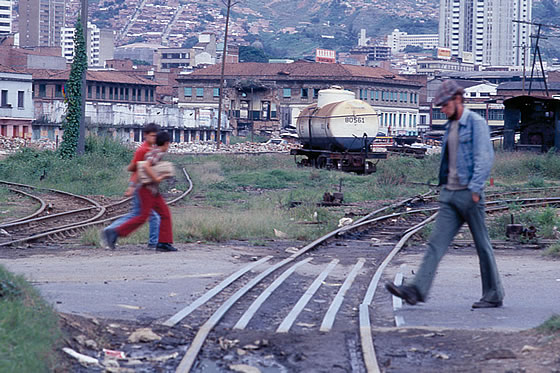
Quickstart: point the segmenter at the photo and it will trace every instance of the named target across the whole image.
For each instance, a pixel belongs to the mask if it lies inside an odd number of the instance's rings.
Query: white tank
[[[324,150],[353,151],[360,151],[376,138],[379,125],[378,115],[368,103],[354,98],[354,94],[350,92],[349,100],[339,100],[325,104],[321,107],[314,104],[307,107],[300,113],[296,125],[299,138],[305,148]],[[334,93],[329,96],[330,91],[334,91],[340,94],[341,90],[329,90],[327,92],[327,97],[335,97]],[[320,98],[324,91],[319,91]]]
[[[318,100],[317,107],[321,108],[326,105],[334,102],[338,102],[347,100],[351,100],[356,98],[354,92],[342,89],[341,87],[334,86],[328,89],[320,90],[318,94]]]

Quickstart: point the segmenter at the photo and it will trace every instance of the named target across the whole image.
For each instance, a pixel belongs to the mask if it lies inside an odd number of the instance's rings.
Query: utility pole
[[[556,29],[560,29],[560,26],[556,25],[544,24],[540,23],[536,23],[528,21],[518,20],[513,20],[513,22],[527,24],[537,26],[537,32],[535,38],[535,42],[531,72],[531,78],[530,78],[528,94],[529,96],[531,93],[532,83],[534,72],[535,65],[537,57],[538,57],[545,89],[546,93],[546,96],[549,96],[548,87],[547,85],[545,72],[543,66],[542,59],[539,46],[539,39],[543,37],[540,36],[542,27],[547,27]]]
[[[82,73],[81,98],[81,111],[79,129],[79,133],[77,147],[77,154],[82,156],[85,152],[85,125],[86,127],[85,120],[86,96],[87,83],[86,79],[87,71],[87,63],[85,68]],[[81,0],[81,20],[84,36],[85,45],[86,49],[86,56],[87,54],[87,37],[88,29],[87,25],[88,15],[88,0]]]
[[[222,56],[222,62],[220,80],[219,95],[218,112],[217,135],[216,144],[218,149],[220,148],[221,140],[221,121],[222,113],[223,93],[224,83],[225,67],[227,56],[227,43],[228,31],[230,12],[231,7],[237,4],[238,2],[231,3],[233,2],[231,0],[223,1],[223,3],[226,7],[227,11],[226,16],[226,20],[224,40],[224,46]]]

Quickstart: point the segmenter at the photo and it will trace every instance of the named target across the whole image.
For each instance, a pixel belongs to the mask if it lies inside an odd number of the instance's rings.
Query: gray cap
[[[441,106],[453,98],[457,94],[463,95],[464,91],[462,87],[461,87],[453,80],[445,80],[439,87],[436,93],[434,100],[434,104],[437,106]]]

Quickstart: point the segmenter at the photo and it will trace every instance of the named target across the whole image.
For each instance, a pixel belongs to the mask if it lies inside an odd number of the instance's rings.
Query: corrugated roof
[[[152,81],[133,74],[129,74],[118,71],[92,71],[88,70],[86,77],[87,81],[114,83],[158,86],[158,84]],[[34,80],[68,80],[70,74],[70,70],[46,70],[40,69],[38,70],[32,70]]]
[[[283,76],[294,78],[336,78],[334,79],[349,78],[389,79],[393,82],[399,82],[419,86],[422,84],[407,79],[382,68],[349,65],[316,63],[312,62],[299,61],[290,64],[278,63],[258,63],[254,62],[230,64],[225,65],[225,76],[245,77],[276,78]],[[198,78],[219,77],[221,72],[221,65],[213,65],[203,69],[197,70],[190,74],[179,76],[177,80],[186,79],[190,80]]]

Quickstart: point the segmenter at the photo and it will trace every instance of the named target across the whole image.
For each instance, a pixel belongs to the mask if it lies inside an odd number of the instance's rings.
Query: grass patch
[[[556,238],[556,227],[558,227],[560,223],[560,219],[556,209],[550,207],[527,210],[521,210],[521,206],[512,205],[510,208],[510,213],[496,216],[488,221],[488,228],[489,234],[492,239],[505,239],[506,226],[511,223],[511,214],[513,214],[515,224],[522,224],[527,228],[534,225],[537,229],[537,237],[548,239]]]
[[[99,248],[103,246],[102,241],[100,235],[100,229],[98,228],[89,228],[82,234],[81,239],[81,243],[85,245],[92,246]]]
[[[44,187],[59,189],[78,194],[87,195],[121,195],[126,188],[128,179],[128,174],[125,169],[132,157],[132,151],[114,140],[107,138],[88,137],[86,144],[86,151],[85,155],[71,159],[61,159],[57,153],[52,151],[41,151],[29,148],[24,148],[0,162],[0,179]]]
[[[30,286],[21,276],[15,276],[7,271],[4,267],[0,265],[0,372],[49,372],[55,369],[55,349],[60,341],[61,335],[56,314],[40,297],[37,291]]]
[[[546,253],[546,255],[557,258],[560,258],[560,243],[554,243],[548,247],[545,253]]]
[[[550,332],[555,333],[560,332],[560,314],[555,314],[537,328],[537,330],[541,331],[542,332]]]

